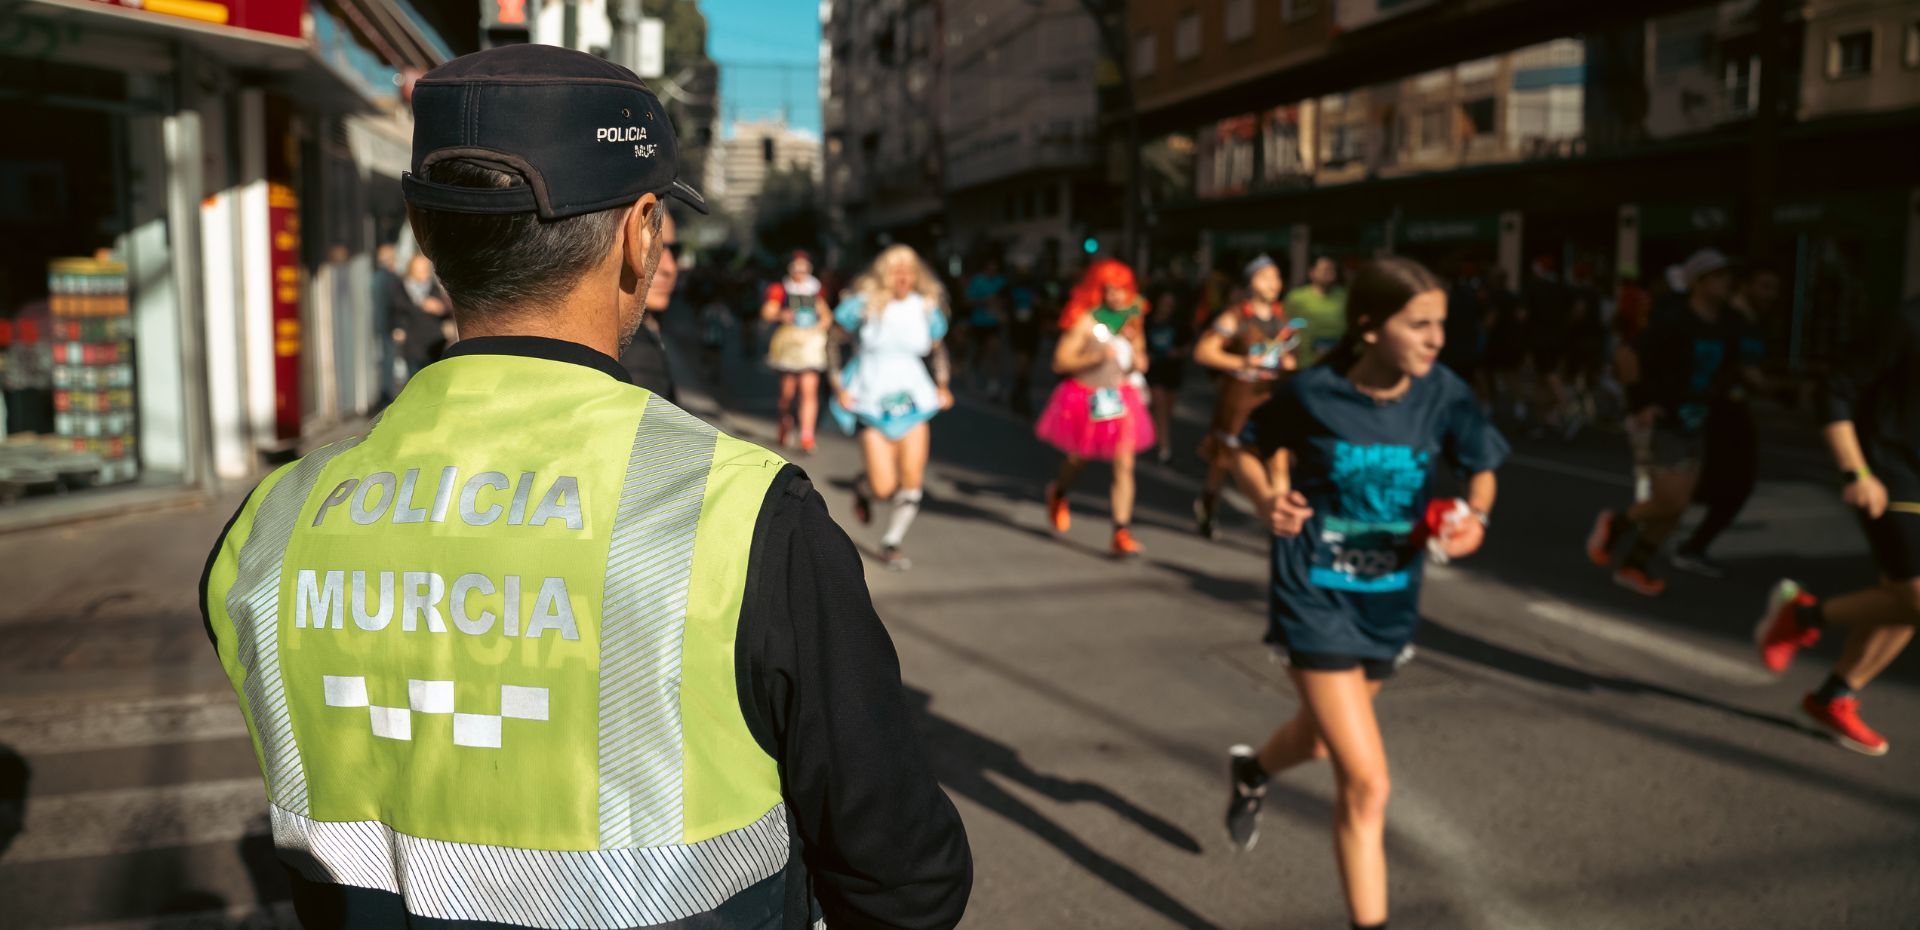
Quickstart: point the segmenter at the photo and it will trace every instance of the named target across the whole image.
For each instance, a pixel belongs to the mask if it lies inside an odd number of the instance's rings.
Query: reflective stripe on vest
[[[411,914],[539,927],[627,927],[781,906],[790,834],[776,766],[747,731],[734,676],[734,646],[754,525],[781,459],[719,433],[661,399],[578,365],[508,356],[461,356],[423,369],[368,435],[327,447],[270,476],[236,521],[210,575],[209,605],[220,654],[247,718],[270,795],[276,843],[309,879],[403,894]]]

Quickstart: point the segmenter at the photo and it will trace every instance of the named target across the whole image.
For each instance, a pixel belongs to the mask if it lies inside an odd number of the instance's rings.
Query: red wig
[[[1091,264],[1078,284],[1074,287],[1062,312],[1060,324],[1063,330],[1071,329],[1081,318],[1103,304],[1107,287],[1119,287],[1125,291],[1128,306],[1138,301],[1138,290],[1135,275],[1131,268],[1118,260],[1102,259]]]

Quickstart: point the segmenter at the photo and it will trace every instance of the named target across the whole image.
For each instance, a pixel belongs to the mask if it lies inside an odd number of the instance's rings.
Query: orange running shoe
[[[1837,743],[1845,748],[1870,756],[1886,755],[1889,741],[1860,721],[1857,710],[1857,698],[1850,696],[1823,701],[1810,693],[1803,698],[1802,710],[1824,729],[1833,735]]]
[[[800,446],[802,453],[809,455],[813,453],[815,449],[815,440],[811,437],[804,437],[801,441]]]
[[[1071,516],[1068,502],[1065,495],[1059,493],[1055,484],[1049,483],[1045,490],[1046,505],[1050,522],[1056,535],[1064,535],[1069,531],[1071,524]]]
[[[1666,582],[1653,576],[1643,568],[1632,566],[1622,566],[1613,575],[1614,583],[1618,586],[1648,597],[1656,597],[1664,593],[1667,586]]]
[[[1125,559],[1137,558],[1143,555],[1144,549],[1131,535],[1127,528],[1116,528],[1113,535],[1112,544],[1112,550],[1115,557]]]
[[[1615,526],[1617,516],[1612,510],[1603,510],[1598,515],[1586,543],[1586,551],[1589,558],[1597,567],[1609,567],[1612,562],[1612,549],[1616,541]]]
[[[1816,599],[1791,580],[1781,580],[1769,596],[1767,609],[1755,631],[1755,640],[1764,666],[1775,675],[1783,674],[1798,651],[1816,644],[1821,637],[1821,629],[1805,627],[1799,623],[1798,609],[1815,605]]]

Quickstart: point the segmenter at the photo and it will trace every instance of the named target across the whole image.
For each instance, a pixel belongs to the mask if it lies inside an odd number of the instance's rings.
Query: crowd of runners
[[[1329,759],[1336,779],[1335,848],[1354,927],[1385,927],[1387,907],[1384,831],[1389,766],[1372,700],[1411,655],[1424,563],[1471,556],[1488,535],[1508,433],[1554,442],[1605,426],[1631,451],[1633,495],[1595,517],[1584,556],[1632,593],[1656,598],[1668,589],[1661,565],[1716,579],[1725,573],[1710,551],[1755,490],[1760,452],[1753,402],[1792,389],[1767,374],[1763,324],[1780,304],[1780,276],[1705,248],[1643,288],[1632,274],[1604,292],[1586,266],[1560,277],[1551,258],[1533,261],[1516,292],[1464,261],[1442,276],[1410,258],[1305,262],[1307,280],[1289,290],[1281,264],[1266,254],[1196,280],[1171,271],[1142,275],[1120,261],[1097,259],[1069,276],[986,260],[970,275],[944,275],[910,247],[893,245],[858,273],[821,282],[808,255],[795,252],[750,319],[732,320],[717,289],[699,317],[710,366],[733,328],[778,376],[778,443],[803,455],[814,450],[822,394],[834,422],[860,445],[863,469],[851,484],[858,522],[881,522],[880,561],[892,571],[911,568],[904,542],[923,501],[934,418],[955,405],[955,390],[1032,419],[1035,438],[1060,453],[1056,471],[1033,481],[1053,532],[1070,533],[1076,482],[1096,464],[1106,473],[1111,555],[1134,560],[1145,551],[1131,528],[1138,468],[1193,457],[1206,474],[1193,507],[1195,532],[1211,540],[1220,530],[1223,496],[1236,488],[1271,537],[1269,642],[1286,661],[1301,705],[1263,740],[1231,747],[1227,834],[1240,849],[1254,845],[1267,781],[1310,760]],[[1920,614],[1920,303],[1911,303],[1866,335],[1857,365],[1836,371],[1823,392],[1825,430],[1846,505],[1859,514],[1882,584],[1827,598],[1784,579],[1770,592],[1755,636],[1762,664],[1775,673],[1836,627],[1846,643],[1826,682],[1802,700],[1803,711],[1845,747],[1878,756],[1888,743],[1860,719],[1856,695],[1905,648]],[[1198,435],[1183,435],[1176,409],[1200,378],[1212,382],[1212,414]],[[1687,539],[1672,538],[1694,503],[1706,510]],[[1461,496],[1434,498],[1440,472]],[[1568,527],[1567,551],[1574,552],[1581,529]]]

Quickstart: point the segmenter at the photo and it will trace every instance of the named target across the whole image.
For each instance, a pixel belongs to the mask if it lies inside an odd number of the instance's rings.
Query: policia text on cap
[[[208,628],[244,711],[267,786],[275,845],[294,876],[296,909],[307,928],[947,928],[959,922],[971,887],[971,857],[958,815],[929,774],[902,697],[896,655],[867,595],[857,554],[803,474],[760,447],[723,435],[628,381],[615,357],[638,323],[660,247],[666,196],[703,211],[701,195],[679,181],[674,133],[657,100],[629,71],[584,54],[542,46],[512,46],[455,59],[417,82],[412,172],[404,181],[414,230],[450,293],[462,341],[415,377],[366,434],[327,446],[273,473],[256,488],[216,545],[202,585]]]

